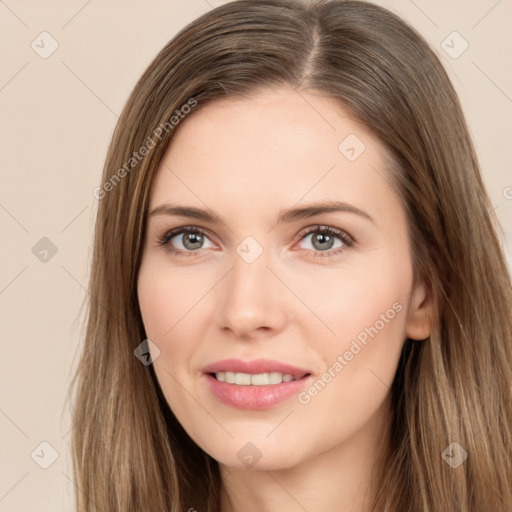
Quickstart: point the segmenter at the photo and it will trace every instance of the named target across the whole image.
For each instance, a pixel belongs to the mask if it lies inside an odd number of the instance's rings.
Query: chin
[[[243,441],[241,438],[231,439],[220,446],[207,446],[202,448],[221,465],[236,470],[265,471],[274,471],[291,469],[307,459],[307,455],[303,449],[299,452],[297,449],[297,443],[291,441],[290,444],[270,442],[266,439],[247,441],[245,436]]]

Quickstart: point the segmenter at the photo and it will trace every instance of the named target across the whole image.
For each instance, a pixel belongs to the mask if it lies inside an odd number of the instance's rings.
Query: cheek
[[[153,365],[156,376],[166,400],[172,408],[175,397],[180,395],[175,388],[177,382],[182,380],[194,348],[191,342],[192,334],[180,332],[183,326],[187,324],[187,312],[190,312],[192,304],[197,303],[197,291],[192,287],[177,282],[176,275],[172,277],[166,274],[165,270],[156,266],[151,267],[149,265],[141,267],[138,284],[138,292],[139,304],[146,335],[159,349],[159,356],[153,360]]]
[[[193,307],[200,299],[200,291],[179,277],[179,274],[171,269],[166,271],[163,267],[148,263],[141,265],[138,282],[138,299],[146,335],[160,350],[159,356],[154,359],[153,365],[155,373],[165,399],[173,411],[186,411],[186,398],[183,394],[178,382],[186,382],[186,374],[189,362],[196,348],[193,341],[196,336],[189,330],[184,330],[185,326],[190,326],[189,322]]]
[[[177,271],[176,269],[148,261],[147,264],[142,265],[139,273],[138,286],[138,294],[140,309],[147,336],[165,343],[165,339],[171,339],[175,328],[199,302],[208,288],[206,284],[202,286],[197,286],[201,281],[197,277],[189,278],[182,272]]]
[[[392,253],[375,257],[370,261],[344,268],[324,268],[310,274],[299,272],[294,269],[285,277],[296,296],[302,299],[312,314],[307,316],[318,326],[314,338],[316,342],[325,346],[329,355],[338,350],[345,350],[355,338],[364,343],[378,335],[382,338],[403,340],[410,289],[412,281],[412,268],[409,261],[402,261],[398,264]],[[303,322],[303,327],[311,328],[312,322]],[[311,337],[311,332],[306,332],[304,338]],[[291,303],[295,299],[290,297]]]
[[[297,280],[295,284],[299,293],[308,298],[308,305],[322,321],[314,336],[311,330],[304,335],[315,342],[315,352],[320,356],[319,363],[320,374],[316,384],[299,397],[299,402],[305,404],[311,403],[311,410],[318,408],[319,414],[328,414],[346,421],[349,410],[354,415],[356,410],[360,411],[362,417],[374,410],[385,397],[392,383],[405,339],[406,325],[410,288],[413,276],[410,262],[391,253],[381,254],[370,263],[345,271],[316,274],[314,279]],[[328,407],[334,404],[336,412],[327,412]]]
[[[160,350],[160,356],[154,360],[154,369],[168,403],[172,406],[176,397],[180,395],[178,382],[183,383],[189,379],[194,358],[204,340],[205,323],[208,321],[206,307],[208,307],[207,293],[214,283],[213,277],[190,267],[190,272],[184,272],[170,266],[149,259],[140,267],[138,283],[138,299],[146,335]]]
[[[160,340],[164,338],[167,331],[172,328],[177,302],[169,292],[169,288],[164,281],[146,280],[143,279],[139,281],[139,292],[138,290],[139,303],[146,334],[151,339]]]

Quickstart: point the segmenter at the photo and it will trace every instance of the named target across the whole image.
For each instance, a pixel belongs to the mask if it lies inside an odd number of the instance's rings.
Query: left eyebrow
[[[334,201],[327,201],[313,204],[304,207],[285,210],[281,211],[278,216],[277,224],[295,222],[307,218],[327,213],[338,212],[352,213],[368,220],[374,223],[374,219],[366,212],[346,202]]]
[[[277,224],[298,222],[297,221],[327,213],[338,212],[351,213],[359,216],[374,223],[374,219],[366,212],[346,202],[332,201],[328,201],[309,205],[304,207],[281,210],[278,216]],[[150,212],[149,216],[160,215],[180,216],[200,220],[214,224],[220,224],[224,223],[220,217],[210,211],[194,207],[182,206],[176,206],[165,203],[156,207]]]

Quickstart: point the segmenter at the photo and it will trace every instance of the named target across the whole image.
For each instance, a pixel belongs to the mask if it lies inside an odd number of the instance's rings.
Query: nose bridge
[[[280,329],[285,319],[284,305],[281,301],[282,291],[276,290],[279,284],[277,279],[269,269],[269,252],[257,247],[252,240],[246,240],[237,247],[236,252],[233,256],[232,269],[226,277],[222,293],[222,299],[219,303],[218,319],[221,327],[228,328],[237,333],[246,335],[250,332],[263,327],[267,329]]]

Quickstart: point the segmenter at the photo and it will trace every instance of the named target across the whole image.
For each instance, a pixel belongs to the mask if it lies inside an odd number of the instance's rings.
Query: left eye
[[[324,252],[341,248],[345,246],[350,246],[352,242],[348,235],[342,232],[329,227],[318,227],[317,229],[311,230],[301,237],[301,243],[307,242],[308,247],[301,247],[305,249]]]

